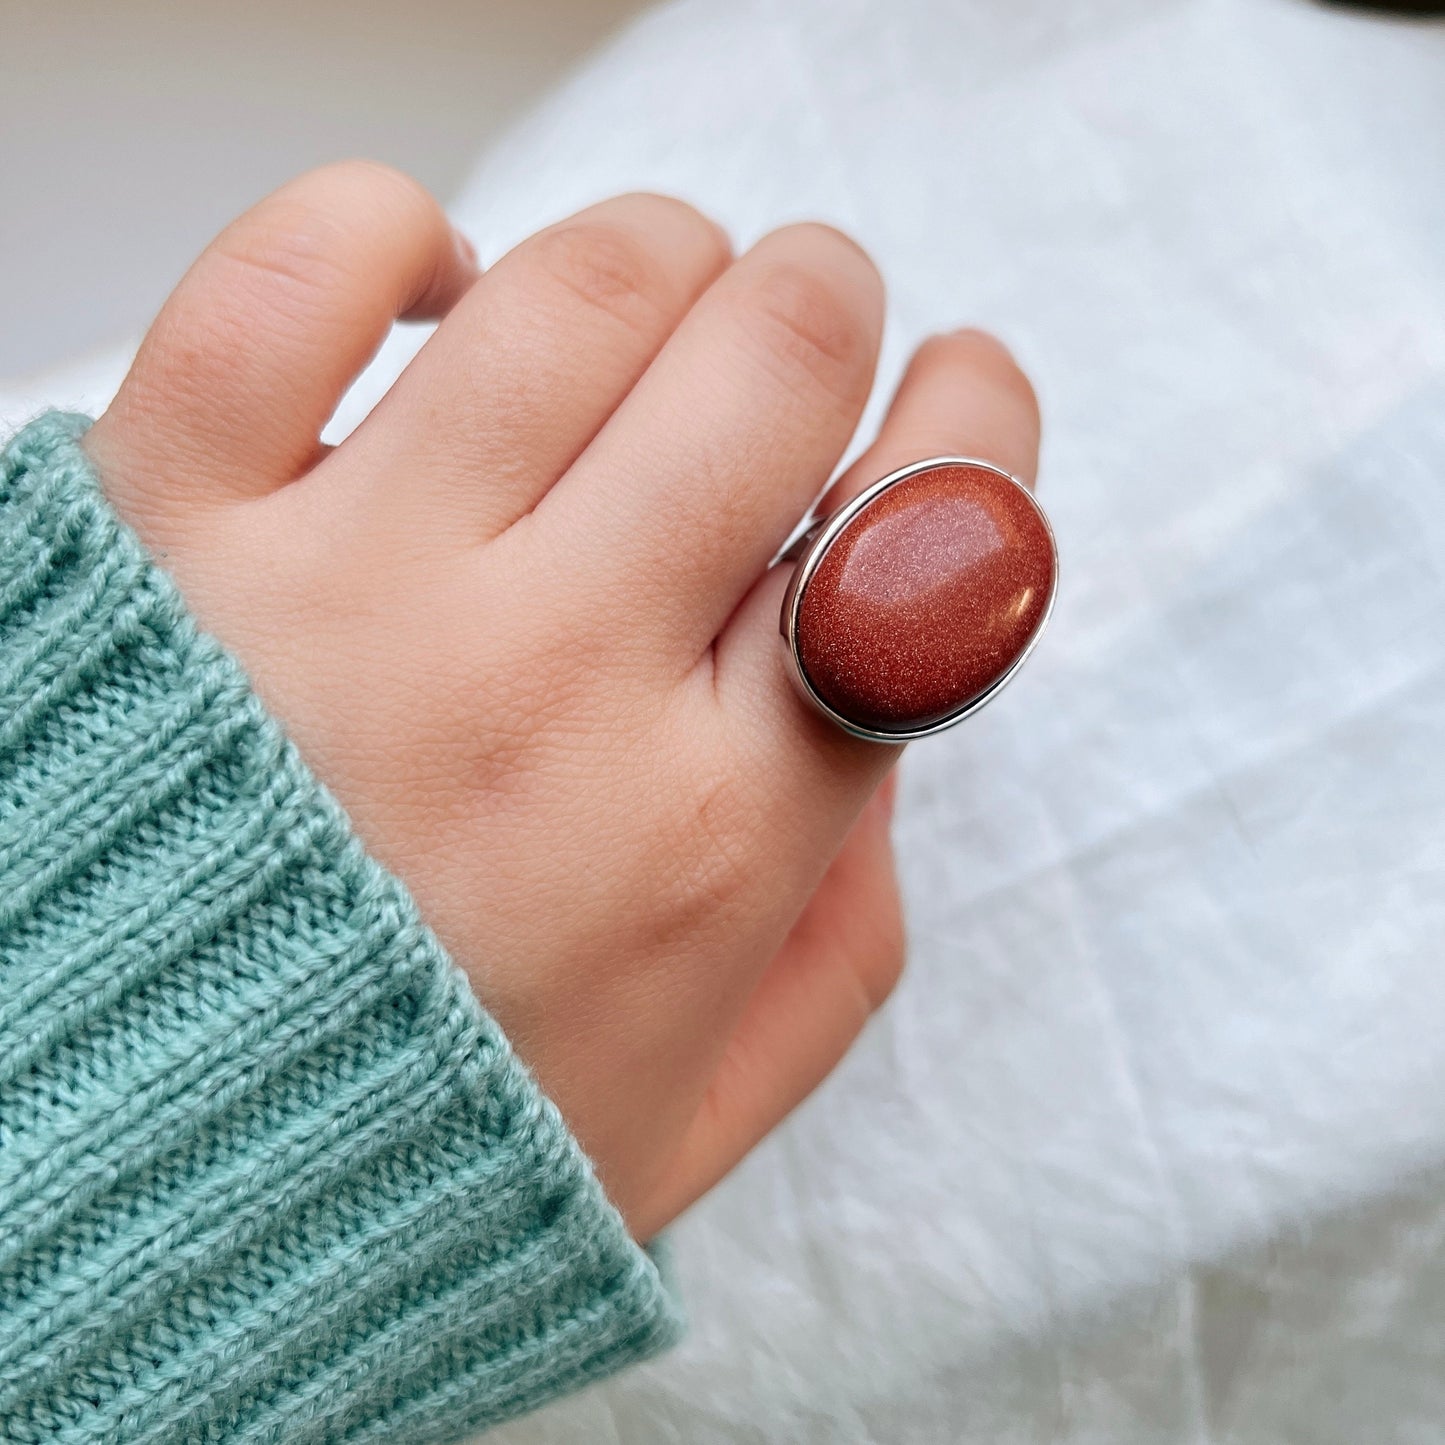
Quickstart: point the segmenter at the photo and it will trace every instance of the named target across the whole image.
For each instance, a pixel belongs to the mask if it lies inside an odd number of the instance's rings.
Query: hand
[[[767,564],[841,456],[871,386],[883,308],[879,275],[854,243],[823,225],[790,225],[734,261],[722,231],[684,203],[645,194],[610,200],[526,240],[483,276],[428,194],[395,172],[356,162],[303,176],[240,218],[202,256],[163,309],[117,399],[86,439],[109,496],[176,580],[202,623],[230,647],[376,856],[408,883],[424,915],[571,1125],[637,1237],[647,1239],[724,1174],[831,1069],[899,975],[904,943],[888,836],[888,793],[869,806],[897,751],[848,737],[808,711],[788,687],[776,630],[786,569]],[[928,342],[915,357],[876,442],[836,488],[834,501],[898,464],[940,452],[982,455],[1027,478],[1034,469],[1039,425],[1031,388],[997,342],[964,332]],[[397,317],[442,317],[438,330],[364,424],[334,451],[317,440],[339,398]]]

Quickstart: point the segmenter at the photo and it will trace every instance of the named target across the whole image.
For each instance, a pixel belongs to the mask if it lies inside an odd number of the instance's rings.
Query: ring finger
[[[768,771],[769,795],[804,831],[822,825],[829,836],[840,837],[897,754],[897,748],[852,738],[808,708],[795,693],[786,675],[778,633],[781,604],[793,567],[785,561],[772,567],[754,588],[718,640],[715,657],[715,689],[724,709]],[[982,332],[965,331],[929,339],[914,355],[874,443],[827,493],[818,511],[827,515],[880,477],[910,462],[941,454],[971,456],[994,463],[1031,486],[1036,473],[1040,433],[1039,408],[1031,385],[1003,345]]]

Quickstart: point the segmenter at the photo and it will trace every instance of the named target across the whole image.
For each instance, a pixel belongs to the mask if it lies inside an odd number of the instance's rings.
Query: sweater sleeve
[[[193,624],[174,586],[106,503],[78,445],[85,419],[51,414],[14,437],[0,460],[0,1439],[25,1442],[286,1442],[449,1442],[655,1352],[676,1338],[679,1317],[650,1257],[631,1240],[575,1142],[425,925],[404,886],[364,852],[344,815],[260,704],[237,663]]]

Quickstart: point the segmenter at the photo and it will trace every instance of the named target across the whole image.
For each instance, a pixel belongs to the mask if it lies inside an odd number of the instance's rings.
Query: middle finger
[[[556,489],[537,519],[566,530],[569,553],[598,602],[645,596],[650,622],[665,647],[689,664],[706,649],[831,473],[857,424],[871,386],[882,323],[882,283],[872,262],[853,242],[827,226],[803,223],[769,234],[708,289],[618,410]]]

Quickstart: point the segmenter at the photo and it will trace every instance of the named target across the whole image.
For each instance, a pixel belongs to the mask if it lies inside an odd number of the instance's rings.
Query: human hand
[[[808,710],[788,687],[776,631],[787,569],[767,564],[843,453],[871,386],[883,308],[879,276],[855,244],[822,225],[787,226],[735,261],[720,230],[682,202],[641,194],[608,201],[525,241],[481,277],[433,200],[404,176],[353,162],[301,177],[239,219],[204,254],[163,309],[117,399],[85,439],[110,498],[176,579],[201,623],[230,647],[373,852],[408,884],[423,914],[570,1124],[637,1238],[647,1239],[714,1184],[827,1074],[898,977],[904,949],[883,782],[897,750],[850,738]],[[1030,385],[998,344],[975,332],[932,339],[915,356],[877,440],[836,486],[831,504],[901,463],[937,453],[983,455],[1027,480],[1035,467],[1039,421]],[[334,451],[317,440],[336,403],[398,315],[444,318],[435,334],[363,425]]]

